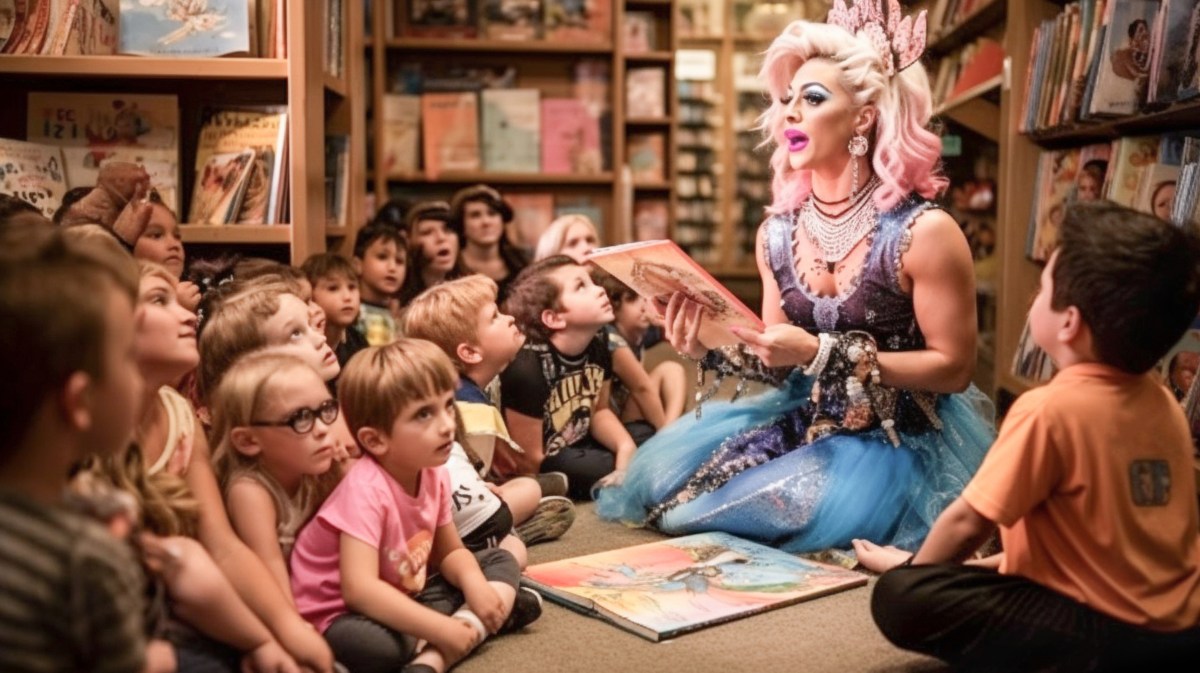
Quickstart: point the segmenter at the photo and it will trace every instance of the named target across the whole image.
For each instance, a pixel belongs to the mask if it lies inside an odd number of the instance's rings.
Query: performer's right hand
[[[709,349],[699,340],[699,332],[703,317],[704,306],[689,299],[682,292],[674,292],[665,309],[664,330],[666,338],[679,353],[694,359],[703,358]]]

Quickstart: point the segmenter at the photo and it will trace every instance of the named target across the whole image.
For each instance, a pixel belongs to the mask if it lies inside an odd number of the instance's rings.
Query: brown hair
[[[319,280],[340,277],[350,281],[357,282],[358,278],[350,261],[340,254],[332,252],[313,254],[302,264],[301,269],[306,276],[310,284],[315,287]]]
[[[357,436],[358,430],[367,427],[389,432],[400,412],[408,403],[457,388],[458,376],[448,356],[435,344],[421,339],[401,338],[391,344],[365,349],[354,355],[343,369],[337,385],[338,397],[351,432]]]
[[[0,235],[0,372],[0,396],[7,406],[0,418],[0,459],[24,440],[38,407],[76,372],[81,371],[101,380],[105,377],[104,358],[107,323],[108,292],[114,292],[136,302],[138,282],[137,268],[133,258],[113,241],[71,239],[58,230],[49,227],[23,229]]]
[[[246,288],[207,308],[210,314],[204,321],[204,326],[199,337],[200,364],[199,369],[199,389],[202,399],[208,401],[224,374],[239,356],[264,347],[268,345],[266,334],[262,331],[262,324],[277,313],[280,307],[280,295],[287,293],[282,284],[277,283]]]
[[[496,302],[497,286],[493,280],[481,274],[475,274],[466,277],[446,282],[431,288],[416,297],[407,307],[402,317],[403,333],[413,338],[425,339],[440,347],[450,358],[459,371],[463,371],[463,364],[456,354],[457,346],[462,343],[477,344],[477,328],[480,311],[489,304]]]
[[[551,333],[542,320],[541,315],[546,309],[561,310],[562,287],[548,277],[552,272],[565,266],[578,266],[578,262],[566,255],[555,255],[534,263],[522,270],[511,285],[503,308],[504,312],[513,316],[519,328],[530,338],[543,342],[548,341]]]
[[[604,289],[610,301],[613,311],[618,310],[627,301],[637,297],[638,293],[625,283],[615,276],[601,268],[593,266],[589,271],[593,282]]]

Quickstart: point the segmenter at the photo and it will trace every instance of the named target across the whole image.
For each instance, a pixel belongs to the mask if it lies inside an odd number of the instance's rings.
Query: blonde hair
[[[169,286],[173,288],[177,287],[179,280],[164,267],[160,264],[155,262],[144,260],[138,260],[139,280],[149,277],[157,277],[162,279],[167,282]]]
[[[538,239],[535,250],[534,261],[539,261],[561,253],[570,227],[575,224],[583,224],[589,227],[599,240],[599,234],[595,225],[588,216],[580,213],[569,213],[561,216],[552,221]]]
[[[308,370],[320,381],[320,375],[301,359],[268,348],[242,356],[229,368],[211,396],[210,403],[212,426],[210,433],[210,445],[214,448],[212,458],[214,469],[223,492],[227,490],[239,473],[252,471],[272,481],[273,477],[263,469],[257,457],[245,455],[232,445],[231,436],[233,429],[251,425],[266,395],[280,379],[298,371]],[[331,469],[325,476],[305,476],[301,483],[302,492],[318,492],[326,494],[331,490],[329,482],[335,472]],[[276,502],[277,511],[283,511],[288,503]],[[275,489],[268,489],[275,498]]]
[[[199,338],[200,364],[199,369],[199,387],[201,398],[207,401],[225,373],[239,356],[267,346],[267,337],[262,328],[263,323],[278,312],[281,304],[280,297],[288,292],[285,284],[269,283],[250,287],[235,288],[230,294],[206,308],[210,315],[205,318]]]
[[[350,430],[356,437],[360,428],[368,427],[389,432],[400,411],[409,403],[442,393],[455,390],[459,379],[450,358],[434,343],[421,339],[401,338],[391,344],[364,349],[352,357],[343,370],[338,382],[338,396]]]
[[[410,303],[402,317],[402,330],[409,337],[431,341],[445,352],[459,371],[463,371],[464,364],[456,355],[458,345],[463,343],[477,344],[477,328],[480,311],[496,301],[498,291],[496,283],[490,278],[481,274],[474,274],[459,279],[448,281],[425,290]]]

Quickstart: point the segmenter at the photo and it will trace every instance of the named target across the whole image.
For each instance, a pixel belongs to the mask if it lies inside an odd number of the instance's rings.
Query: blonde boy
[[[508,366],[524,344],[526,338],[516,327],[513,318],[500,312],[496,304],[497,284],[483,274],[474,274],[435,286],[418,295],[410,304],[402,319],[406,335],[431,341],[449,355],[460,376],[455,397],[467,444],[480,463],[477,473],[468,466],[460,472],[452,471],[452,479],[458,474],[461,481],[479,484],[478,476],[496,466],[498,475],[512,475],[515,469],[511,456],[523,452],[511,439],[501,413],[484,392],[489,383]],[[508,525],[517,524],[517,534],[526,545],[560,537],[574,520],[574,507],[568,499],[561,497],[566,491],[566,475],[547,475],[545,488],[531,478],[511,477],[498,487],[500,518],[508,516]],[[474,535],[460,526],[465,539]],[[547,493],[553,487],[561,490]]]

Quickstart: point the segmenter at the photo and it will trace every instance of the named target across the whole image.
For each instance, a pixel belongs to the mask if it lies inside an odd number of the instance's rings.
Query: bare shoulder
[[[947,212],[939,208],[931,208],[918,215],[910,228],[912,239],[906,256],[906,260],[919,261],[935,266],[947,263],[961,262],[969,265],[971,260],[970,252],[965,236],[956,220]]]
[[[247,476],[239,476],[234,479],[227,489],[227,498],[230,505],[240,505],[269,508],[269,511],[274,512],[274,503],[270,493],[262,483]]]

